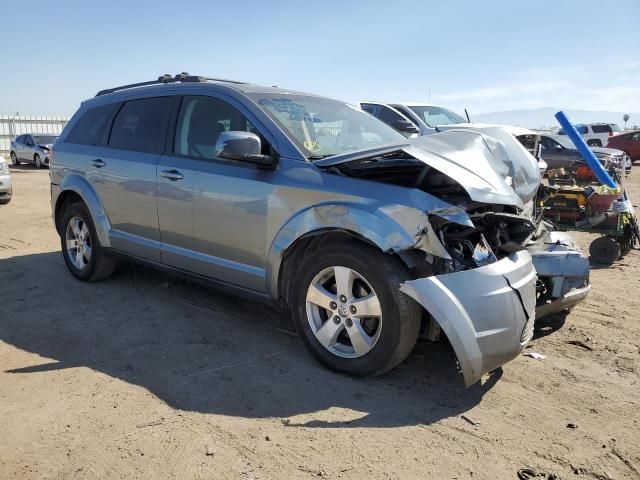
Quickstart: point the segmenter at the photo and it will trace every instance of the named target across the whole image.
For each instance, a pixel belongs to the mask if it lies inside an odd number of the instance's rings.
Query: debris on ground
[[[525,356],[540,360],[544,360],[546,357],[547,356],[536,352],[526,352],[522,354]]]

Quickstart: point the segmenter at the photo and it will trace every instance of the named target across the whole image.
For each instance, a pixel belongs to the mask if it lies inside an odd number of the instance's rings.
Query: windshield
[[[253,93],[251,97],[283,130],[288,136],[309,159],[316,159],[391,143],[406,142],[405,137],[374,117],[347,104],[339,101],[311,96],[273,93]]]
[[[36,144],[41,145],[53,144],[57,140],[58,136],[34,136],[34,141],[35,139]]]
[[[468,123],[465,119],[453,112],[444,108],[433,106],[408,106],[413,111],[425,122],[427,126],[435,128],[436,126],[453,124]]]

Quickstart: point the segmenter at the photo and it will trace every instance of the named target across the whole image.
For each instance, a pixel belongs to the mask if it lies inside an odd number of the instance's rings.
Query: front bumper
[[[421,304],[445,333],[457,356],[467,386],[477,382],[483,374],[495,369],[518,356],[532,337],[535,317],[536,289],[536,274],[530,254],[526,251],[519,251],[497,262],[474,269],[408,281],[400,285],[400,290]]]

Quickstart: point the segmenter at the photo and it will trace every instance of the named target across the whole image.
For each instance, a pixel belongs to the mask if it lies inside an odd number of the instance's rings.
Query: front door
[[[271,187],[272,172],[261,170],[249,163],[215,157],[215,144],[220,133],[228,130],[259,132],[241,111],[242,107],[212,96],[186,96],[182,98],[176,125],[172,153],[162,156],[158,166],[158,212],[162,243],[161,251],[163,263],[231,284],[239,285],[260,292],[265,291],[265,273],[267,214],[267,203]],[[263,139],[264,149],[269,148]]]

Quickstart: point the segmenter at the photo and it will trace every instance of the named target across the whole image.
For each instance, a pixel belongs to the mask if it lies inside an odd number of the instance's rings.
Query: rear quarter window
[[[126,101],[114,119],[109,139],[108,145],[113,148],[151,153],[161,153],[164,148],[165,136],[171,107],[172,97],[157,97]]]
[[[610,126],[608,125],[593,125],[592,128],[593,132],[596,133],[608,133],[612,131]]]
[[[117,104],[110,104],[92,108],[86,111],[77,121],[66,138],[64,142],[87,145],[96,145]]]

